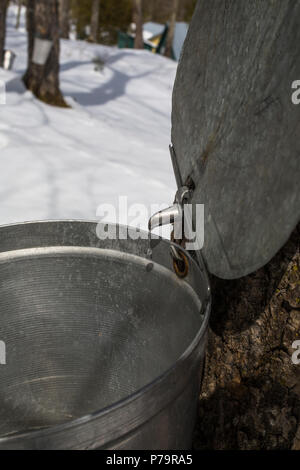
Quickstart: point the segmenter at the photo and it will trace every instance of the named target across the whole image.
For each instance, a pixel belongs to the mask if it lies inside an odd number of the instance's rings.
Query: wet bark
[[[92,5],[91,24],[91,28],[90,41],[93,42],[97,43],[99,38],[99,22],[100,4],[100,0],[93,0]]]
[[[137,49],[143,49],[144,45],[143,36],[143,26],[142,5],[142,0],[134,0],[133,11],[133,22],[135,23],[136,27],[135,37],[134,48]]]
[[[70,25],[70,0],[59,0],[59,15],[60,33],[60,37],[65,39],[69,39]]]
[[[36,97],[48,104],[64,107],[67,106],[64,100],[59,87],[59,53],[60,49],[59,42],[59,25],[58,4],[57,0],[27,0],[27,19],[28,41],[28,67],[24,78],[24,82],[27,88],[34,93]],[[53,45],[45,65],[39,65],[33,62],[34,39],[36,36],[41,38],[53,40]]]
[[[170,19],[169,24],[169,28],[168,32],[166,45],[165,54],[166,57],[172,58],[173,52],[173,45],[175,29],[176,23],[177,13],[179,5],[179,0],[173,0],[172,10]]]
[[[300,338],[300,264],[299,245],[300,225],[298,225],[287,243],[267,265],[253,274],[238,280],[228,281],[212,278],[213,305],[204,378],[200,399],[199,415],[194,444],[196,449],[300,449],[300,366],[292,363],[292,354],[296,351],[292,347],[293,342]]]
[[[3,56],[5,44],[6,26],[6,16],[7,10],[8,0],[2,0],[0,3],[0,66],[4,65],[3,64]]]

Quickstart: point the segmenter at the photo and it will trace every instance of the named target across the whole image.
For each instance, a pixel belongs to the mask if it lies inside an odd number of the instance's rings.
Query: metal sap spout
[[[181,217],[182,211],[180,204],[176,203],[175,204],[163,210],[156,213],[149,219],[148,226],[149,231],[151,231],[157,227],[169,224],[173,224],[178,217]]]

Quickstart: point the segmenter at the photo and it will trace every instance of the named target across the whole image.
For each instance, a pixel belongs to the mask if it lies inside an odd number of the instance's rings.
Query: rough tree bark
[[[60,34],[61,38],[68,39],[69,39],[70,25],[70,0],[59,0],[59,14]]]
[[[7,10],[8,0],[2,0],[0,3],[0,66],[4,65],[3,64],[3,56],[5,44],[6,23],[6,14]]]
[[[292,347],[293,342],[299,338],[300,322],[300,256],[299,252],[300,224],[295,230],[287,243],[273,259],[266,266],[254,273],[239,280],[225,281],[216,278],[212,279],[212,289],[213,301],[209,340],[203,384],[200,399],[199,416],[194,445],[196,449],[241,449],[245,450],[270,449],[300,449],[300,365],[293,365],[291,358],[295,351]]]
[[[91,31],[89,40],[92,42],[97,43],[99,38],[99,22],[100,4],[100,0],[93,0],[92,4],[91,21]]]
[[[142,0],[134,0],[133,3],[133,22],[136,26],[135,37],[134,48],[137,49],[143,49],[144,45],[143,36],[143,25],[142,4]]]
[[[27,88],[34,93],[36,97],[48,104],[64,107],[67,106],[64,100],[59,87],[59,26],[58,5],[57,0],[27,0],[27,19],[28,41],[28,67],[24,78],[24,82]],[[47,61],[45,65],[39,65],[32,62],[33,57],[34,41],[35,36],[43,38],[48,38],[53,41],[53,45]]]
[[[173,0],[171,15],[169,23],[169,28],[167,38],[165,53],[164,55],[167,57],[172,58],[173,50],[173,45],[174,37],[176,22],[177,15],[179,4],[179,0]]]

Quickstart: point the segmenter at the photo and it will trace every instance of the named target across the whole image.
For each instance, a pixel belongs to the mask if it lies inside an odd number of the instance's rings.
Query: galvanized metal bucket
[[[3,68],[6,70],[12,70],[16,55],[13,51],[9,50],[5,50],[3,56]]]
[[[37,37],[35,37],[34,40],[34,46],[33,50],[32,61],[34,64],[44,66],[46,63],[50,54],[51,50],[53,46],[53,41],[49,39]]]
[[[120,228],[122,235],[116,240],[98,240],[96,233],[97,224],[81,222],[42,222],[0,227],[0,338],[6,344],[6,365],[0,365],[0,449],[123,449],[183,449],[191,446],[205,346],[210,304],[209,284],[204,269],[187,254],[189,272],[184,280],[177,277],[174,271],[167,241],[156,239],[152,248],[152,260],[147,258],[148,240],[133,240],[131,229]]]

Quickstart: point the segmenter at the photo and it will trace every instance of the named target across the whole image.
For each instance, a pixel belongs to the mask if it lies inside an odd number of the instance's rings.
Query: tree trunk
[[[169,28],[168,32],[166,45],[165,54],[166,57],[172,58],[173,54],[173,45],[175,30],[177,14],[179,4],[179,0],[173,0],[172,12],[171,15],[169,23]]]
[[[155,12],[155,8],[156,6],[154,1],[151,1],[148,6],[148,12],[149,20],[152,21],[153,21]]]
[[[143,26],[142,5],[142,0],[134,0],[133,9],[133,24],[134,22],[136,26],[135,37],[134,48],[137,49],[143,49],[144,47],[143,34]]]
[[[7,10],[8,0],[2,0],[0,3],[0,66],[4,65],[3,64],[3,56],[5,44],[6,26],[6,14]]]
[[[99,22],[100,4],[100,0],[93,0],[92,5],[91,22],[91,26],[90,41],[96,43],[98,42],[99,38]]]
[[[235,281],[226,281],[214,278],[212,282],[213,305],[209,340],[203,384],[200,398],[199,417],[195,439],[195,449],[241,449],[245,450],[276,449],[300,449],[300,365],[293,365],[291,358],[295,351],[292,347],[293,342],[299,338],[300,316],[299,300],[300,296],[300,257],[299,253],[300,225],[298,225],[287,243],[267,265],[255,273]]]
[[[20,25],[21,14],[22,6],[22,0],[18,0],[18,6],[16,22],[16,29],[19,29]]]
[[[243,235],[248,268],[254,258],[255,246],[250,246],[251,230],[257,234],[256,241],[264,267],[237,280],[228,281],[212,278],[212,312],[208,347],[199,404],[199,416],[194,443],[195,449],[300,449],[300,364],[293,363],[295,350],[294,342],[300,339],[300,264],[299,245],[300,225],[295,229],[285,244],[269,262],[261,255],[268,250],[271,240],[282,239],[284,228],[292,219],[294,228],[299,218],[299,205],[297,177],[299,169],[300,106],[292,103],[292,82],[300,78],[300,2],[276,0],[245,2],[233,0],[199,0],[187,37],[174,88],[172,142],[175,148],[184,183],[191,178],[196,182],[195,201],[205,203],[205,212],[209,214],[216,235],[213,246],[207,232],[207,217],[203,253],[208,254],[207,263],[217,269],[211,258],[221,257],[226,251],[226,267],[228,271],[243,265],[243,251],[239,241]],[[290,191],[286,207],[277,202],[271,189],[283,180]],[[224,200],[231,209],[224,217],[217,210]],[[235,186],[235,200],[228,198],[228,192]],[[256,190],[260,197],[258,202],[253,191],[246,194],[249,187]],[[279,191],[278,201],[287,197]],[[266,228],[272,236],[264,237]],[[293,168],[295,180],[290,177]],[[295,202],[290,204],[292,194]],[[286,221],[284,212],[290,216]],[[219,250],[217,243],[223,244]]]
[[[28,67],[24,78],[24,82],[27,88],[34,93],[35,96],[48,104],[65,107],[67,106],[59,89],[59,36],[58,5],[57,0],[27,0],[27,18],[28,40]],[[47,60],[43,66],[33,62],[34,42],[36,37],[53,40],[53,45]]]
[[[70,17],[70,0],[59,0],[59,13],[60,33],[60,37],[65,39],[69,39],[70,23],[69,25]]]

